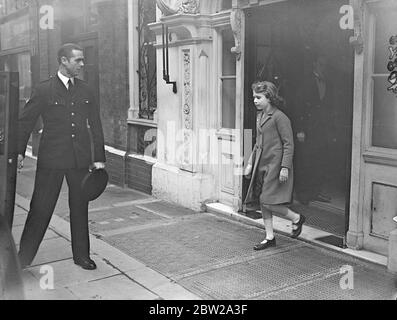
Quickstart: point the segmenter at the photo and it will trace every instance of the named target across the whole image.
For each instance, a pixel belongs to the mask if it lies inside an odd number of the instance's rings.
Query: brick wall
[[[106,166],[109,177],[109,182],[112,184],[123,187],[127,186],[128,187],[149,194],[152,192],[152,168],[153,164],[137,158],[127,157],[106,151]]]
[[[143,160],[134,158],[128,157],[126,163],[126,170],[127,186],[130,188],[141,191],[145,193],[152,194],[152,166],[154,165]]]
[[[123,187],[126,185],[125,180],[125,158],[121,155],[119,155],[106,151],[106,169],[109,175],[109,183],[114,184],[118,186]]]

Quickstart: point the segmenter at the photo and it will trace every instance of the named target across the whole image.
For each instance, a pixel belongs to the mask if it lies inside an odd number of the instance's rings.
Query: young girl
[[[299,236],[302,230],[302,226],[305,221],[305,217],[294,212],[286,206],[292,201],[293,181],[293,168],[292,163],[294,150],[293,135],[290,121],[286,115],[279,109],[284,103],[282,98],[278,96],[278,91],[275,85],[270,82],[257,82],[252,85],[254,103],[257,110],[257,138],[256,143],[244,173],[246,177],[252,176],[247,198],[251,197],[254,187],[259,185],[260,191],[259,201],[266,231],[266,238],[260,243],[254,246],[254,250],[262,250],[271,246],[275,246],[276,242],[273,230],[273,218],[272,211],[281,214],[292,221],[292,230],[291,237],[295,238]]]

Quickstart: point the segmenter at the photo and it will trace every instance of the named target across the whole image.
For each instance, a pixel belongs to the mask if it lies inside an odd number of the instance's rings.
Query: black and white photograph
[[[262,312],[270,301],[397,300],[397,0],[0,0],[0,300],[143,301],[143,305],[132,305],[139,319],[252,318],[255,310]]]

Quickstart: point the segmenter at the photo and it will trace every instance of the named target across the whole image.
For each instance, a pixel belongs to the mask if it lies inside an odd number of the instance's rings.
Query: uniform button
[[[76,124],[72,123],[72,127],[75,127],[75,125]]]
[[[72,134],[72,138],[75,138],[75,136],[76,135]]]
[[[74,116],[76,114],[72,112],[71,115]]]
[[[74,102],[71,102],[71,105],[74,106]]]

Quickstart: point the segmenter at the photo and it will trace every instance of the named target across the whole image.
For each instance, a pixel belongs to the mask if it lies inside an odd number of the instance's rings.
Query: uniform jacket
[[[264,114],[257,122],[257,140],[250,158],[249,162],[254,163],[251,180],[247,195],[246,202],[254,197],[253,192],[255,180],[259,179],[261,184],[260,203],[265,204],[277,204],[288,203],[292,201],[293,179],[293,160],[294,148],[293,135],[290,121],[286,115],[278,109],[274,109],[269,114]],[[280,171],[282,167],[289,168],[289,178],[284,184],[279,181]]]
[[[321,100],[318,87],[314,73],[309,76],[304,78],[303,85],[299,90],[297,97],[297,103],[293,111],[294,129],[297,133],[302,131],[311,136],[319,134],[324,135],[324,130],[327,125],[327,119],[333,113],[332,92],[331,82],[326,77],[325,82],[325,96]]]
[[[38,85],[20,115],[18,130],[18,153],[24,155],[29,137],[39,116],[42,116],[43,124],[43,129],[39,146],[37,167],[59,169],[86,168],[93,162],[105,162],[104,140],[98,104],[86,82],[75,78],[73,89],[67,90],[57,75]],[[90,125],[94,149],[93,155],[94,159],[91,159],[91,144],[87,125]]]

